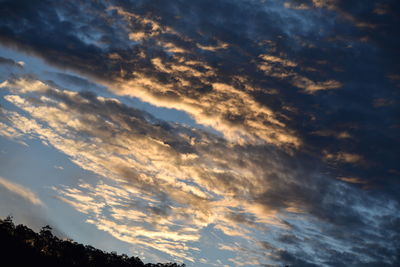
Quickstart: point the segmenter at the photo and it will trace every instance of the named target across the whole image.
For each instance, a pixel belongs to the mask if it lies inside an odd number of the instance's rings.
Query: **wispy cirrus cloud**
[[[0,177],[0,186],[4,188],[10,192],[17,195],[22,198],[35,205],[43,206],[43,203],[37,195],[28,188],[25,187],[21,185],[10,181],[2,177]]]

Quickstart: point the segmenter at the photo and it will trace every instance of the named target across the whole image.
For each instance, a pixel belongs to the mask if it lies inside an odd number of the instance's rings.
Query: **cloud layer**
[[[0,134],[26,145],[27,138],[34,138],[68,155],[73,163],[100,176],[98,184],[83,182],[75,186],[59,186],[54,188],[57,197],[87,215],[87,222],[123,241],[148,248],[148,254],[157,250],[182,260],[220,265],[272,265],[282,263],[297,266],[395,266],[399,261],[399,182],[398,154],[400,150],[399,113],[399,38],[394,25],[398,24],[399,4],[395,1],[298,0],[278,1],[167,1],[88,1],[81,3],[58,1],[20,1],[0,2],[0,44],[38,56],[61,70],[51,74],[52,82],[37,77],[13,74],[0,84],[8,104],[14,104],[14,109],[2,108]],[[185,111],[199,124],[211,127],[222,135],[185,125],[160,120],[147,113],[122,103],[132,96],[152,105]],[[223,237],[224,242],[215,242],[215,248],[231,255],[222,263],[201,258],[203,243],[212,236]],[[13,66],[23,71],[23,64],[0,56],[0,66]],[[101,96],[91,92],[101,87],[95,83],[106,87],[115,98]],[[66,82],[72,88],[62,88],[57,81]],[[62,69],[74,72],[81,77],[62,73]]]
[[[138,245],[147,246],[184,260],[195,261],[199,243],[205,227],[212,227],[213,231],[238,240],[237,258],[231,258],[234,263],[251,261],[243,256],[244,251],[253,251],[253,262],[264,264],[295,259],[305,261],[311,258],[328,264],[332,253],[345,253],[363,263],[374,261],[390,263],[394,261],[395,247],[386,247],[396,239],[372,243],[382,251],[379,257],[368,250],[369,243],[377,239],[384,240],[384,236],[398,236],[393,228],[382,227],[388,220],[399,220],[394,214],[398,204],[392,200],[372,197],[366,193],[311,169],[312,162],[297,159],[271,146],[239,145],[198,129],[160,121],[148,114],[121,104],[118,100],[101,97],[88,92],[76,92],[60,89],[37,80],[23,78],[4,82],[2,86],[13,93],[3,97],[30,116],[23,115],[19,112],[3,110],[9,133],[13,132],[15,138],[40,138],[44,144],[52,146],[68,155],[74,163],[105,178],[95,186],[83,182],[76,188],[68,187],[54,188],[59,198],[81,212],[88,215],[88,222],[124,241]],[[325,246],[327,251],[317,256],[309,253]],[[304,228],[304,224],[311,224],[312,228]],[[280,246],[282,242],[287,249],[283,251]],[[276,238],[269,236],[271,232],[276,233]],[[270,254],[270,261],[262,260]],[[222,242],[220,248],[228,250]],[[245,240],[251,247],[244,247]],[[354,183],[348,179],[341,180]]]

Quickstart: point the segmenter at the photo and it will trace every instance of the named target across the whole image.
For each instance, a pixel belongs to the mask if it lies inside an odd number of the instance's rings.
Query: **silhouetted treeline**
[[[5,220],[0,219],[0,265],[5,267],[24,266],[61,266],[92,266],[109,267],[113,266],[124,267],[184,267],[184,264],[180,265],[173,263],[144,264],[138,257],[129,257],[125,254],[119,255],[114,252],[108,253],[90,246],[86,246],[70,240],[62,240],[52,234],[51,227],[46,226],[41,229],[40,233],[36,233],[25,225],[14,225],[11,217],[7,217]]]

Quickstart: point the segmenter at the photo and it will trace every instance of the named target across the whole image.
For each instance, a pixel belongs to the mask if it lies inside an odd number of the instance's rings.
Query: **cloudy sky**
[[[59,235],[106,250],[138,256],[146,262],[176,261],[199,267],[256,266],[400,266],[400,37],[396,29],[400,23],[400,2],[396,0],[104,0],[79,1],[63,0],[0,0],[0,216],[13,215],[17,223],[24,223],[35,229],[49,223]]]

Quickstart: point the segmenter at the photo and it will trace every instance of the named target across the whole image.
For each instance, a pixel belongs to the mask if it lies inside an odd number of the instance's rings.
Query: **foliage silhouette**
[[[71,240],[62,240],[52,234],[52,228],[46,224],[38,234],[24,225],[14,225],[11,216],[4,219],[0,219],[0,252],[1,260],[0,265],[5,267],[18,266],[56,266],[58,267],[77,266],[122,267],[185,267],[185,264],[169,263],[159,263],[155,264],[149,263],[145,264],[137,257],[130,257],[124,254],[119,255],[115,252],[108,253],[90,246],[85,246]]]

